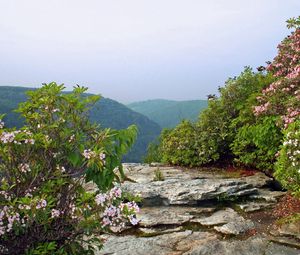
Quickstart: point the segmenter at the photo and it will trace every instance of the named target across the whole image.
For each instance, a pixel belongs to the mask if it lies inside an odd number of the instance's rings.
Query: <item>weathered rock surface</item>
[[[250,196],[250,198],[255,199],[263,200],[267,202],[277,202],[279,198],[280,198],[286,194],[285,192],[279,191],[273,191],[269,189],[259,189],[257,193]]]
[[[123,189],[135,195],[139,195],[143,200],[143,204],[150,205],[197,205],[201,201],[216,199],[223,197],[229,198],[232,197],[240,197],[257,193],[257,188],[254,188],[252,185],[242,181],[231,179],[227,179],[223,180],[219,179],[216,180],[212,179],[194,179],[190,180],[176,179],[169,179],[169,180],[146,183],[136,183],[124,182]]]
[[[214,227],[215,230],[223,234],[230,235],[238,235],[246,232],[254,228],[254,223],[250,220],[245,220],[244,218],[240,217],[236,219],[236,220],[223,225],[224,226],[218,226]]]
[[[249,235],[257,232],[254,228],[261,226],[261,220],[247,217],[251,211],[264,210],[275,205],[280,197],[286,193],[268,189],[268,184],[273,180],[262,173],[257,173],[252,176],[232,178],[233,175],[220,171],[214,171],[190,169],[186,170],[174,167],[166,167],[160,164],[150,166],[146,164],[124,164],[125,173],[129,181],[123,183],[123,189],[135,195],[140,195],[143,200],[141,211],[138,215],[140,222],[138,226],[118,236],[107,235],[104,247],[98,254],[133,255],[142,254],[169,255],[300,255],[300,248],[296,249],[290,246],[297,247],[300,230],[294,226],[283,226],[275,231],[272,236],[263,231],[253,237]],[[164,176],[164,181],[153,181],[154,173],[158,168]],[[232,208],[238,207],[244,211],[243,216]],[[237,236],[233,239],[231,235]]]
[[[190,207],[168,206],[164,206],[162,207],[154,207],[142,208],[141,212],[137,215],[140,221],[140,226],[145,227],[151,227],[161,225],[181,225],[190,221],[193,219],[197,219],[197,217],[204,217],[203,214],[214,212],[215,208],[211,207]]]
[[[216,235],[206,232],[193,232],[188,230],[188,231],[179,232],[152,237],[147,237],[124,236],[120,237],[108,236],[107,241],[103,250],[98,254],[103,254],[138,255],[147,254],[151,255],[176,254],[182,254],[190,249],[195,246],[205,244],[217,239]]]
[[[193,232],[188,230],[186,231],[160,235],[161,236],[149,237],[121,236],[123,237],[106,236],[107,240],[103,250],[97,254],[106,255],[141,255],[145,254],[154,255],[299,255],[299,250],[274,243],[268,241],[266,238],[259,236],[249,238],[243,241],[232,241],[228,240],[224,241],[220,241],[217,235],[209,232]]]
[[[300,241],[300,223],[298,220],[297,222],[293,222],[287,223],[280,225],[278,229],[278,233],[282,236],[291,236],[299,239]]]
[[[274,236],[270,238],[270,239],[276,242],[300,248],[300,222],[298,221],[296,222],[292,222],[283,224],[274,229],[269,233]]]
[[[249,230],[254,228],[254,224],[251,220],[247,220],[245,219],[232,209],[230,208],[226,208],[225,210],[221,210],[214,213],[211,215],[212,216],[193,219],[190,222],[199,223],[204,226],[214,226],[214,229],[218,232],[228,235],[237,235],[245,232]]]
[[[267,255],[265,254],[272,255],[299,255],[299,251],[295,249],[271,243],[266,239],[262,237],[254,237],[248,239],[244,241],[225,241],[215,240],[211,242],[195,247],[191,250],[182,254],[187,255],[217,255],[215,254],[222,255]]]
[[[218,211],[214,213],[210,216],[200,218],[192,220],[192,222],[199,223],[204,226],[211,226],[222,225],[235,221],[236,218],[240,217],[237,212],[230,208],[226,208],[226,209]]]

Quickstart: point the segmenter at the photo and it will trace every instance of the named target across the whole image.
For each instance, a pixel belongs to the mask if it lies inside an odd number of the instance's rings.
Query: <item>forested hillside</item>
[[[163,128],[170,128],[174,127],[178,124],[185,119],[192,121],[196,121],[200,113],[203,109],[207,107],[207,100],[199,100],[179,101],[159,99],[155,100],[150,100],[132,103],[126,106],[130,107],[129,108],[146,116],[157,123]]]
[[[138,138],[132,150],[124,157],[124,161],[129,162],[139,162],[146,151],[148,144],[160,134],[160,126],[141,114],[133,111],[127,107],[113,100],[106,98],[101,98],[93,107],[90,113],[90,118],[92,122],[101,123],[101,127],[109,127],[115,129],[122,129],[127,127],[132,124],[136,124],[139,130]],[[24,102],[26,100],[26,96],[25,92],[33,89],[20,87],[2,86],[0,89],[0,113],[6,113],[5,122],[8,127],[19,127],[23,125],[23,121],[18,114],[13,112],[17,107],[20,102]]]

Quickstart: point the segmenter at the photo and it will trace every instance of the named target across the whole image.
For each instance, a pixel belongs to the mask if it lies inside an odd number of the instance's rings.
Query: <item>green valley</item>
[[[157,123],[163,128],[173,128],[183,120],[186,119],[186,120],[195,121],[197,120],[200,112],[207,107],[207,100],[193,100],[181,101],[158,99],[150,100],[132,103],[127,105],[129,108],[146,116]]]
[[[116,129],[122,129],[127,127],[132,124],[137,125],[139,131],[137,141],[129,153],[125,155],[123,160],[126,162],[140,162],[146,151],[148,144],[158,136],[161,130],[160,126],[145,116],[130,109],[114,100],[106,98],[101,98],[93,107],[90,112],[90,119],[92,122],[101,123],[101,126]],[[0,114],[6,113],[4,120],[8,127],[22,127],[23,121],[18,114],[14,112],[20,102],[26,101],[26,91],[34,89],[30,88],[8,86],[0,86]]]

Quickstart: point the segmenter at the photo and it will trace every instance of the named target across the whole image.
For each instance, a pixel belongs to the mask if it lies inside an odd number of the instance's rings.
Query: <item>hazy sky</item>
[[[205,99],[207,94],[216,93],[218,86],[222,86],[227,78],[239,74],[245,65],[249,65],[255,68],[276,56],[276,45],[289,33],[284,22],[289,18],[300,14],[300,0],[122,0],[0,0],[0,85],[31,86],[39,86],[44,82],[54,81],[65,84],[69,89],[76,84],[88,86],[92,92],[124,102],[156,98],[179,99]]]

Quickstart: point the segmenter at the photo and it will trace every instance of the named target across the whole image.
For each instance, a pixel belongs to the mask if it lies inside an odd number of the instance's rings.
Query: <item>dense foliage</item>
[[[193,160],[197,160],[197,150],[196,135],[197,133],[195,129],[195,125],[188,121],[183,121],[179,125],[169,132],[164,134],[161,145],[163,153],[162,156],[162,160],[168,162],[172,164],[181,165],[188,165],[193,166],[198,164],[199,162]]]
[[[207,108],[200,114],[199,119],[196,123],[184,122],[177,126],[166,135],[161,136],[162,141],[160,147],[163,162],[188,166],[198,166],[219,161],[227,161],[232,160],[235,156],[237,161],[247,165],[248,158],[244,157],[243,153],[249,153],[261,144],[254,143],[258,138],[251,134],[246,126],[253,125],[253,129],[261,127],[257,121],[252,111],[253,103],[257,94],[273,80],[271,75],[260,72],[254,73],[251,68],[247,67],[238,77],[228,79],[224,87],[220,89],[220,98],[210,98]],[[261,158],[263,162],[255,161],[254,166],[257,167],[256,163],[266,163],[269,158]],[[274,146],[265,143],[265,149],[274,149]],[[270,139],[271,144],[278,141]],[[258,157],[252,155],[251,160]],[[261,147],[262,153],[266,152]],[[279,130],[275,127],[275,133]],[[267,151],[267,154],[275,154]],[[280,137],[280,131],[278,135]]]
[[[266,67],[259,67],[258,72],[254,72],[248,67],[237,77],[228,79],[224,87],[219,89],[220,97],[213,96],[209,97],[208,108],[201,113],[197,123],[183,122],[161,138],[161,143],[157,146],[162,156],[161,160],[169,163],[190,166],[199,166],[209,163],[225,161],[273,173],[284,186],[299,195],[300,185],[300,144],[299,139],[300,117],[300,17],[288,20],[288,27],[294,30],[278,45],[278,55]]]
[[[158,136],[161,130],[160,126],[146,117],[138,113],[131,110],[125,106],[113,100],[106,98],[101,98],[101,100],[97,101],[92,107],[90,111],[90,121],[100,124],[103,128],[123,129],[133,124],[137,126],[139,131],[136,142],[128,154],[124,155],[123,160],[125,162],[140,162],[143,155],[145,155],[148,144]],[[5,113],[6,115],[4,119],[7,127],[15,127],[20,128],[24,123],[24,119],[20,118],[20,114],[14,112],[19,103],[26,101],[26,91],[34,89],[19,87],[2,86],[0,89],[0,114]],[[90,93],[85,95],[91,95]]]
[[[289,125],[289,126],[285,132],[285,137],[283,145],[279,153],[278,160],[276,164],[276,170],[275,175],[282,183],[285,187],[294,192],[294,194],[300,196],[300,121],[298,120]]]
[[[122,226],[127,220],[136,225],[135,213],[139,209],[134,202],[122,203],[123,196],[120,188],[114,186],[114,181],[118,180],[117,175],[114,169],[119,168],[122,177],[121,156],[128,151],[135,139],[137,131],[135,126],[131,126],[127,129],[118,131],[107,129],[102,129],[88,121],[88,109],[97,102],[99,96],[87,96],[82,94],[87,90],[81,87],[75,87],[72,93],[62,93],[64,86],[51,83],[37,90],[28,92],[28,101],[21,104],[18,111],[26,121],[26,125],[19,129],[13,129],[5,128],[5,123],[0,120],[0,219],[0,254],[93,254],[94,248],[102,245],[98,235],[112,226]],[[89,181],[93,182],[98,188],[88,192],[83,186]]]
[[[200,112],[207,107],[207,100],[200,100],[178,101],[167,100],[159,99],[154,100],[150,100],[139,102],[132,103],[128,105],[129,108],[146,116],[151,120],[155,121],[157,123],[163,128],[173,128],[177,125],[183,120],[196,121]]]

